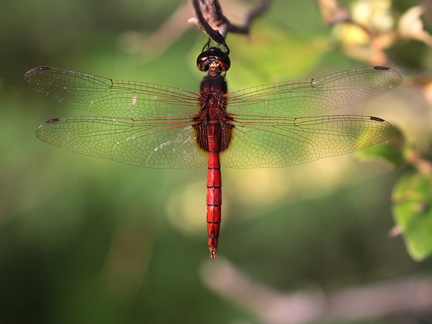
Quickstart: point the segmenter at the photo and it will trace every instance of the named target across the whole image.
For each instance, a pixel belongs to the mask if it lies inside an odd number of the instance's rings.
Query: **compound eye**
[[[227,54],[222,51],[218,48],[214,47],[212,47],[208,49],[209,50],[203,52],[198,56],[197,61],[197,66],[199,70],[204,72],[208,71],[210,63],[215,61],[218,62],[220,67],[223,72],[228,70],[230,67],[230,60]]]

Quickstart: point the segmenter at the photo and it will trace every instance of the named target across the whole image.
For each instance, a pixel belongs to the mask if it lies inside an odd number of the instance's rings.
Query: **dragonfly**
[[[211,259],[216,257],[221,220],[222,192],[221,165],[233,168],[283,167],[311,162],[319,159],[348,153],[386,141],[394,135],[392,124],[378,117],[354,115],[327,115],[329,111],[357,104],[381,95],[394,88],[401,82],[401,77],[397,71],[388,67],[376,66],[353,69],[313,78],[260,85],[228,93],[226,75],[231,63],[228,54],[215,46],[203,50],[197,58],[197,68],[206,74],[201,83],[199,93],[159,84],[113,79],[64,68],[43,66],[31,69],[24,76],[25,83],[35,90],[57,101],[73,107],[91,112],[97,116],[62,117],[50,119],[38,127],[37,137],[47,143],[79,153],[150,168],[172,168],[185,169],[198,168],[208,164],[206,195],[208,247]]]

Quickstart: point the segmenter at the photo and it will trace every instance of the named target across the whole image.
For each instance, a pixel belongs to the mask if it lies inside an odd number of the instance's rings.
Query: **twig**
[[[179,37],[186,30],[186,26],[183,22],[196,24],[200,30],[201,30],[214,41],[218,44],[224,44],[228,32],[247,34],[249,33],[253,20],[265,12],[269,6],[271,0],[260,0],[256,7],[250,10],[245,16],[243,26],[232,24],[224,15],[218,1],[204,0],[188,0],[196,13],[196,17],[190,19],[190,7],[185,3],[177,8],[166,22],[162,25],[149,37],[143,41],[138,33],[127,33],[122,37],[121,41],[126,50],[133,52],[140,51],[145,52],[148,57],[149,54],[156,55],[163,51]],[[227,8],[243,8],[244,6],[233,0],[227,4]],[[139,46],[135,45],[138,43],[142,44]]]
[[[357,26],[360,28],[372,38],[375,36],[375,33],[369,28],[365,26],[354,21],[353,20],[350,13],[347,9],[340,6],[337,0],[317,0],[320,8],[321,14],[326,24],[331,26],[343,22],[349,23]]]
[[[146,53],[147,57],[150,54],[157,55],[165,50],[173,43],[187,30],[188,26],[183,23],[190,17],[190,9],[186,2],[177,8],[165,22],[146,39],[144,41],[140,40],[138,35],[131,35],[132,37],[129,41],[125,36],[125,42],[122,42],[132,51],[140,51]],[[137,43],[141,44],[137,48]]]
[[[369,318],[374,318],[414,312],[429,312],[432,308],[432,277],[419,277],[409,278],[359,287],[352,287],[330,293],[325,295],[321,290],[286,293],[278,292],[253,280],[226,261],[219,259],[218,263],[207,263],[202,272],[203,280],[210,288],[226,298],[231,300],[255,313],[260,323],[275,324],[303,324],[326,320],[330,323]]]
[[[228,19],[223,13],[219,0],[190,0],[195,11],[196,17],[188,20],[187,23],[193,23],[216,43],[226,45],[225,40],[227,36],[228,32],[247,34],[250,32],[250,27],[253,21],[267,10],[270,4],[270,0],[260,0],[256,7],[251,10],[246,16],[244,24],[241,26],[233,24]]]
[[[350,20],[350,14],[348,10],[340,6],[336,0],[318,0],[318,4],[320,8],[321,14],[325,21],[328,25],[333,25],[338,22]]]
[[[364,60],[367,60],[374,65],[384,65],[388,64],[388,58],[385,50],[394,40],[397,36],[395,32],[393,31],[382,32],[378,30],[373,25],[369,26],[354,20],[351,15],[350,11],[340,5],[337,0],[318,0],[319,5],[322,17],[327,24],[331,26],[341,23],[346,23],[361,29],[369,37],[369,46],[365,48],[347,43],[345,46],[345,50],[348,55]]]
[[[227,33],[228,19],[223,15],[221,7],[217,0],[192,0],[192,5],[194,9],[196,17],[188,20],[187,23],[195,23],[198,27],[201,30],[210,38],[216,43],[220,45],[222,44],[225,45],[225,38]],[[212,28],[217,28],[216,30]]]
[[[432,163],[422,158],[417,150],[413,149],[406,154],[406,161],[416,168],[419,172],[423,174],[428,175],[432,174]]]
[[[270,0],[262,0],[257,4],[258,5],[254,8],[246,15],[244,24],[241,26],[236,25],[232,24],[229,25],[229,31],[235,33],[245,34],[248,35],[250,31],[250,27],[253,21],[267,11],[270,5]]]

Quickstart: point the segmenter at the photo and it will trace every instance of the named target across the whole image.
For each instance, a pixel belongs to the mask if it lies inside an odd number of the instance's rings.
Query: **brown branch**
[[[413,149],[412,149],[410,150],[409,150],[405,157],[406,161],[416,168],[419,172],[423,174],[428,175],[432,174],[432,163],[422,158],[417,150]]]
[[[271,0],[262,0],[257,4],[258,5],[254,8],[246,15],[244,24],[241,26],[236,25],[232,24],[229,25],[229,31],[235,33],[239,33],[248,35],[250,31],[250,27],[253,21],[267,11],[270,5]]]
[[[350,13],[347,9],[340,6],[337,0],[317,0],[320,8],[321,14],[326,24],[330,26],[343,22],[351,24],[356,26],[360,28],[367,34],[372,38],[376,36],[374,31],[367,27],[354,21],[353,20]]]
[[[219,0],[190,0],[195,12],[196,17],[188,20],[187,23],[193,23],[216,43],[226,45],[225,40],[227,36],[228,32],[247,34],[250,32],[250,27],[253,21],[267,10],[270,4],[270,0],[260,0],[256,7],[251,10],[246,16],[245,21],[243,25],[236,25],[231,23],[227,17],[223,14],[221,5],[220,5]]]
[[[132,34],[129,40],[127,33],[123,38],[123,45],[130,51],[139,51],[145,53],[148,57],[150,54],[157,55],[164,51],[182,35],[187,30],[188,26],[183,23],[190,17],[190,9],[186,2],[177,8],[165,22],[146,39],[142,42],[139,38],[139,34],[133,35]],[[135,45],[140,42],[139,46]]]
[[[339,22],[351,21],[350,14],[348,10],[340,6],[336,0],[318,0],[318,4],[323,18],[326,23],[331,26]]]
[[[271,0],[260,0],[256,7],[251,9],[245,16],[243,26],[235,25],[230,22],[224,15],[218,1],[208,0],[189,0],[190,6],[185,3],[178,7],[166,21],[166,22],[157,29],[150,37],[143,41],[139,33],[125,33],[121,39],[121,45],[128,51],[134,52],[138,51],[145,52],[147,56],[148,54],[156,55],[163,51],[179,37],[186,29],[184,22],[196,24],[205,34],[218,44],[224,44],[228,32],[248,34],[253,20],[265,12],[269,6]],[[243,6],[239,6],[235,1],[228,3],[226,8],[237,8],[236,11],[242,10]],[[191,5],[196,13],[196,17],[190,18],[190,7]],[[137,43],[142,44],[137,47]]]
[[[198,27],[201,30],[211,39],[217,44],[221,44],[225,45],[225,39],[227,32],[228,19],[223,15],[221,7],[217,0],[192,0],[192,5],[194,9],[196,17],[191,19],[186,22],[191,23],[195,23]]]
[[[363,30],[370,40],[369,50],[363,50],[359,47],[355,46],[348,46],[344,49],[348,55],[364,60],[369,60],[372,65],[384,65],[388,64],[388,58],[384,50],[389,45],[389,39],[391,40],[395,38],[394,32],[389,32],[382,34],[377,30],[370,26],[365,25],[354,20],[351,15],[350,11],[340,5],[337,0],[318,0],[318,4],[320,8],[321,14],[325,22],[330,26],[331,26],[341,23],[346,23],[357,27]]]
[[[203,280],[209,287],[220,295],[248,309],[258,317],[259,322],[270,324],[303,324],[324,321],[331,323],[352,320],[390,316],[406,313],[423,312],[429,312],[432,308],[432,277],[417,277],[380,283],[359,287],[352,287],[326,294],[319,290],[312,290],[289,293],[278,292],[253,280],[226,261],[219,259],[217,263],[211,262],[206,263],[202,272]]]

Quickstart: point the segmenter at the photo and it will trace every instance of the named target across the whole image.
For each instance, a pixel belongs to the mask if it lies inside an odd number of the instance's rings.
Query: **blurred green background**
[[[160,83],[197,92],[202,75],[195,68],[195,59],[207,39],[194,25],[184,25],[184,20],[194,15],[183,1],[123,0],[102,1],[98,0],[46,1],[7,1],[0,12],[0,114],[1,122],[0,323],[279,323],[263,316],[262,309],[252,307],[243,297],[221,292],[213,288],[225,280],[212,274],[227,266],[240,271],[251,287],[256,283],[277,295],[319,290],[324,296],[348,289],[427,276],[432,269],[431,259],[417,263],[411,259],[401,237],[390,238],[388,233],[394,227],[390,194],[404,167],[396,168],[382,161],[363,161],[353,154],[284,169],[223,170],[223,219],[218,257],[209,263],[206,243],[205,204],[206,169],[191,170],[151,170],[71,153],[42,143],[35,136],[36,127],[46,119],[82,113],[37,94],[23,85],[22,75],[32,67],[46,65],[66,67],[109,77]],[[348,47],[357,40],[343,39],[346,31],[326,25],[315,1],[275,1],[266,14],[256,21],[249,36],[228,35],[232,65],[227,77],[231,91],[259,84],[312,76],[373,64],[367,53],[361,58],[351,54]],[[422,154],[429,155],[430,117],[425,82],[415,82],[417,75],[428,79],[431,60],[430,49],[420,40],[397,39],[386,50],[387,63],[398,69],[408,79],[399,88],[369,103],[336,113],[371,114],[385,119],[401,129],[409,142],[415,144]],[[408,310],[397,310],[370,315],[368,308],[352,319],[342,318],[342,323],[432,323],[432,312],[421,306]],[[417,1],[342,1],[350,11],[356,3],[388,4],[385,10],[393,20],[388,30],[396,30],[397,19]],[[226,1],[225,13],[235,21],[248,9],[240,4]],[[159,34],[158,30],[170,20],[177,23]],[[226,291],[241,289],[234,284]]]

